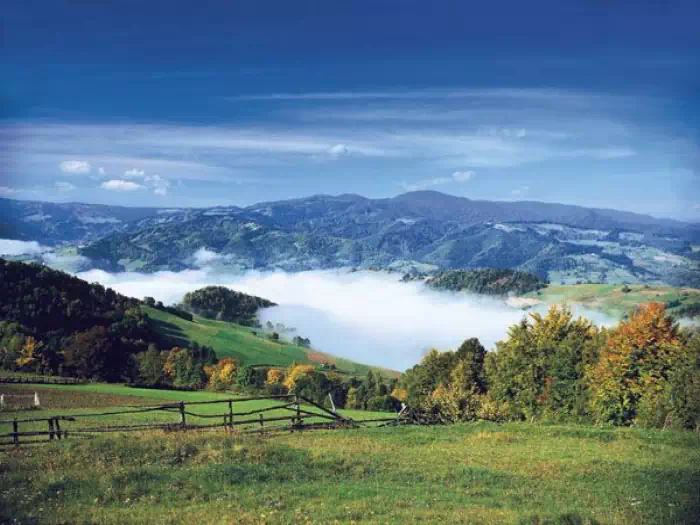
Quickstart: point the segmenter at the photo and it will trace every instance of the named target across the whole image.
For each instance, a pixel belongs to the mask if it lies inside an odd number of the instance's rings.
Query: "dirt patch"
[[[307,357],[311,363],[326,364],[336,364],[335,359],[328,355],[320,352],[309,350],[307,353]]]
[[[86,391],[79,391],[74,389],[42,388],[38,386],[30,388],[19,388],[7,385],[0,385],[0,394],[5,394],[6,407],[11,410],[14,406],[21,407],[29,407],[33,401],[34,392],[38,393],[41,408],[52,409],[73,409],[133,405],[150,405],[159,404],[156,400],[131,396],[126,396]],[[31,396],[18,398],[12,396]]]

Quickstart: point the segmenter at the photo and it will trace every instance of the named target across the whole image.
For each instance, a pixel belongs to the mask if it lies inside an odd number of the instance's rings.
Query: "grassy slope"
[[[692,289],[684,289],[661,286],[629,285],[631,291],[627,293],[622,292],[623,285],[603,284],[582,284],[580,285],[551,285],[539,292],[528,293],[525,297],[539,300],[546,304],[579,304],[583,306],[600,310],[617,317],[629,312],[641,304],[651,302],[665,302],[677,299],[684,300],[683,292],[688,294],[685,298],[700,298],[700,290]]]
[[[369,368],[386,376],[395,376],[396,372],[378,367],[372,367],[284,342],[269,341],[260,330],[258,335],[252,334],[255,330],[247,327],[227,322],[211,320],[195,316],[193,323],[166,312],[147,307],[143,307],[147,314],[158,323],[158,330],[178,344],[186,346],[188,340],[195,340],[202,345],[208,345],[215,349],[218,357],[230,356],[238,359],[245,364],[262,364],[288,366],[294,362],[319,364],[323,362],[335,364],[339,370],[355,375],[366,375]]]
[[[572,426],[476,423],[441,427],[403,427],[287,434],[268,440],[213,434],[154,433],[123,438],[111,435],[90,440],[70,440],[31,449],[10,450],[3,454],[0,472],[0,520],[27,523],[201,523],[313,523],[352,522],[383,523],[609,523],[614,524],[699,523],[700,445],[697,434],[626,429],[602,429]]]

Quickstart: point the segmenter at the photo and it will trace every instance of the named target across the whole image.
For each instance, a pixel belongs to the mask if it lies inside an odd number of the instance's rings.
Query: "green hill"
[[[591,284],[551,286],[524,295],[525,301],[524,305],[533,306],[540,303],[547,304],[558,304],[579,305],[598,310],[617,317],[621,317],[643,304],[653,302],[659,302],[664,303],[671,313],[679,317],[691,318],[700,315],[700,290],[691,288],[683,288],[664,286],[635,285]]]
[[[187,346],[190,341],[196,341],[201,345],[211,346],[219,357],[233,357],[248,365],[262,365],[287,366],[293,363],[311,363],[317,365],[335,365],[338,371],[353,375],[366,375],[370,369],[385,376],[398,376],[397,372],[379,367],[372,367],[283,341],[273,341],[267,338],[263,332],[252,328],[228,322],[208,319],[195,315],[192,322],[167,312],[146,306],[144,310],[153,322],[154,327],[164,338],[177,345]]]

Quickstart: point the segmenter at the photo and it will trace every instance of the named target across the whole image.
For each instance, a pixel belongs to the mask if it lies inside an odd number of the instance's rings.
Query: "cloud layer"
[[[24,241],[18,240],[0,239],[0,255],[8,255],[12,256],[28,254],[39,254],[49,249],[42,246],[36,241]]]
[[[492,348],[496,341],[504,337],[508,327],[522,319],[524,312],[506,306],[501,300],[428,290],[420,283],[399,283],[394,275],[371,272],[316,271],[291,274],[281,272],[267,273],[252,272],[237,276],[218,274],[203,269],[178,272],[161,272],[147,275],[136,273],[110,274],[97,269],[77,275],[88,281],[97,281],[124,294],[136,297],[152,296],[166,304],[178,302],[186,292],[211,284],[219,284],[247,293],[265,297],[278,303],[279,307],[262,310],[260,314],[263,321],[279,322],[298,328],[298,333],[310,338],[314,346],[326,352],[358,361],[402,370],[415,364],[429,348],[454,349],[466,338],[478,337],[487,348]],[[210,253],[197,252],[202,263],[211,260]],[[596,320],[603,323],[612,321],[596,314]]]

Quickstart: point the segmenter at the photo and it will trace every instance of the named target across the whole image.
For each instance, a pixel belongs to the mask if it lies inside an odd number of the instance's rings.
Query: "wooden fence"
[[[354,428],[369,424],[399,424],[405,421],[400,413],[392,417],[376,419],[356,420],[345,417],[302,396],[291,395],[262,396],[205,401],[171,403],[155,406],[129,406],[106,412],[63,415],[55,415],[43,418],[17,419],[0,421],[0,447],[32,443],[42,443],[69,438],[69,436],[89,436],[101,433],[157,430],[174,431],[214,429],[218,428],[241,433],[273,433],[283,431],[296,431],[317,429]],[[107,424],[95,427],[80,425],[80,419],[142,414],[162,411],[177,417],[174,421],[165,423]],[[261,400],[275,401],[275,405],[249,410],[233,411],[248,402]],[[195,412],[198,406],[223,404],[223,412],[215,414]],[[21,426],[36,427],[46,425],[46,430],[21,430]],[[271,411],[291,412],[284,415],[264,416]],[[193,423],[193,420],[205,420],[205,423]],[[1,432],[9,425],[11,432]]]
[[[80,379],[63,377],[45,376],[0,376],[0,383],[19,384],[57,384],[68,385],[83,384],[86,382]]]

